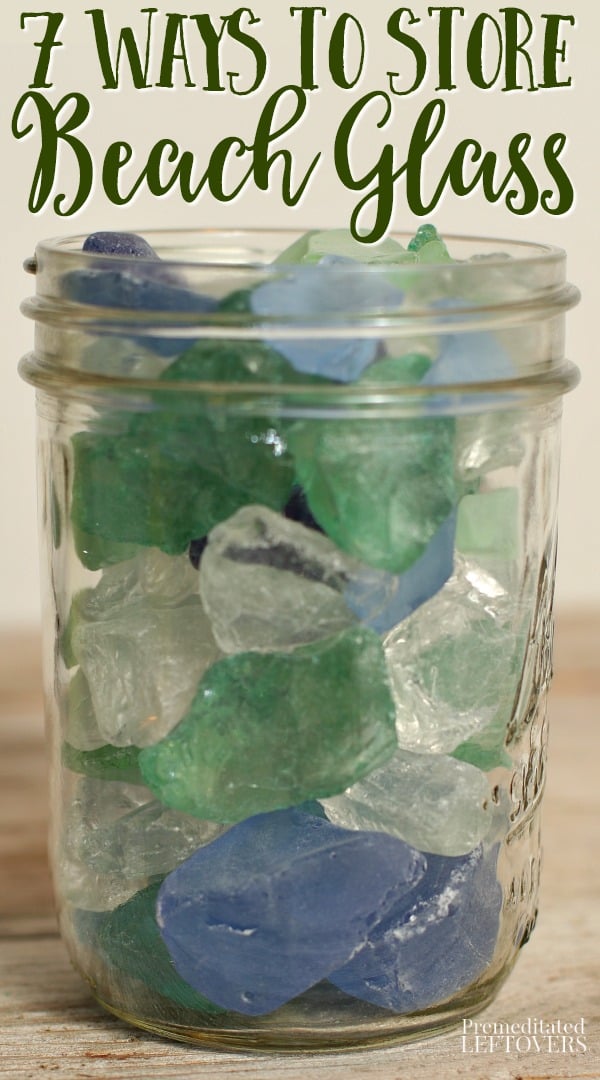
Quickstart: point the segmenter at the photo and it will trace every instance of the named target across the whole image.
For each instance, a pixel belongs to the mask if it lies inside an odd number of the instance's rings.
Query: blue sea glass
[[[348,994],[381,1007],[401,1013],[409,1013],[442,1002],[470,984],[486,969],[494,953],[502,904],[502,891],[496,877],[497,846],[485,853],[481,845],[465,856],[453,857],[429,855],[426,873],[412,892],[405,894],[374,927],[367,942],[342,969],[330,976],[330,981]]]
[[[367,940],[371,929],[424,874],[426,858],[402,841],[383,834],[345,830],[294,808],[248,818],[190,857],[165,879],[158,895],[157,922],[178,974],[196,991],[222,1007],[250,1015],[267,1014],[304,991],[350,960]]]

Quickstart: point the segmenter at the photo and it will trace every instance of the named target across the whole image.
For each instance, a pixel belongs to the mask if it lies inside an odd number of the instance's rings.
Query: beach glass
[[[503,982],[535,925],[540,867],[540,805],[545,777],[561,399],[578,378],[565,356],[565,315],[578,293],[565,279],[565,253],[549,246],[465,238],[393,237],[380,249],[276,232],[148,232],[132,251],[89,246],[81,236],[41,243],[28,264],[38,289],[23,309],[35,322],[35,349],[21,361],[21,375],[37,389],[45,684],[51,759],[51,853],[59,923],[72,960],[104,1008],[135,1025],[172,1038],[216,1047],[279,1052],[363,1047],[438,1033],[487,1006]]]

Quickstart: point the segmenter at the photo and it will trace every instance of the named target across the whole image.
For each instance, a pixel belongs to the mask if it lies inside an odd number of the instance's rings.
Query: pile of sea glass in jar
[[[384,1009],[406,1014],[444,1000],[482,975],[494,954],[503,895],[496,876],[500,813],[487,772],[507,762],[503,744],[524,647],[511,590],[519,546],[516,488],[486,489],[480,478],[519,457],[497,418],[420,414],[401,419],[260,417],[178,405],[165,393],[156,408],[96,419],[71,439],[74,473],[71,517],[78,557],[90,570],[102,570],[96,585],[75,595],[60,647],[69,675],[63,760],[73,783],[60,838],[60,888],[84,937],[103,959],[178,1005],[203,1011],[265,1015],[321,982]],[[280,257],[281,273],[220,301],[197,295],[150,264],[155,253],[138,237],[98,233],[86,242],[87,251],[131,256],[132,270],[80,269],[63,281],[70,298],[104,306],[254,313],[256,322],[282,312],[308,317],[323,301],[317,266],[327,266],[329,311],[339,272],[340,312],[402,304],[393,265],[451,260],[435,229],[426,225],[405,250],[391,239],[373,251],[335,231],[308,234]],[[439,384],[509,376],[511,361],[491,333],[431,337],[425,348],[402,352],[397,343],[349,334],[343,338],[246,340],[154,341],[159,381],[388,385]],[[370,259],[391,271],[374,275],[347,266]],[[106,357],[123,346],[109,337],[91,346]]]

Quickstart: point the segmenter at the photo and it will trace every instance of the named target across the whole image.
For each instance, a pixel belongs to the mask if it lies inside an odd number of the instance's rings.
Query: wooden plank
[[[519,965],[493,1005],[478,1018],[480,1022],[523,1023],[528,1017],[577,1022],[583,1013],[590,1036],[587,1053],[578,1055],[516,1053],[508,1055],[465,1054],[460,1030],[440,1038],[396,1048],[352,1054],[293,1056],[289,1058],[220,1053],[180,1046],[132,1030],[102,1012],[93,1003],[79,977],[70,968],[59,938],[3,942],[0,956],[0,1078],[25,1080],[41,1062],[59,1078],[110,1076],[161,1078],[189,1076],[188,1069],[214,1077],[264,1077],[294,1080],[313,1076],[319,1080],[420,1079],[470,1076],[473,1080],[526,1077],[600,1077],[600,1057],[598,1053],[599,1010],[589,1008],[597,993],[597,967],[589,947],[595,936],[595,913],[585,900],[573,900],[568,910],[548,903],[538,928],[519,961]],[[581,941],[578,948],[571,947],[576,937]]]
[[[567,693],[573,696],[592,694],[600,695],[600,615],[592,611],[581,613],[570,611],[558,611],[556,619],[554,658],[554,676],[553,693],[560,695]]]

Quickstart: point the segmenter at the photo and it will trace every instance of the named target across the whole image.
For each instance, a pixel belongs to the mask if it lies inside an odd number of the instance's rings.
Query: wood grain
[[[49,1074],[62,1080],[150,1078],[267,1078],[271,1080],[435,1080],[466,1077],[479,1080],[600,1080],[600,918],[600,871],[597,857],[600,743],[600,615],[574,613],[558,619],[555,659],[556,678],[550,706],[551,727],[548,786],[544,810],[545,851],[539,923],[507,984],[478,1021],[522,1023],[529,1017],[573,1022],[585,1018],[587,1051],[578,1055],[556,1053],[464,1054],[459,1032],[401,1047],[348,1054],[293,1056],[227,1054],[183,1046],[135,1031],[102,1012],[94,1003],[79,976],[72,970],[56,930],[46,856],[46,791],[38,641],[31,634],[0,637],[0,1079],[24,1080]]]

